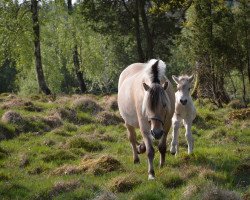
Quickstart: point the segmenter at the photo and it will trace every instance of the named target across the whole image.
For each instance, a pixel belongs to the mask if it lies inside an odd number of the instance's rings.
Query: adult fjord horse
[[[146,150],[148,158],[148,178],[153,180],[155,176],[153,165],[154,154],[153,139],[159,139],[159,143],[158,146],[160,154],[160,167],[164,166],[166,150],[166,140],[167,134],[171,126],[171,119],[174,113],[175,99],[173,88],[171,84],[165,76],[165,72],[166,66],[164,62],[160,60],[153,59],[146,63],[136,63],[132,64],[125,69],[124,69],[119,78],[118,91],[118,104],[120,113],[125,122],[125,125],[128,131],[128,137],[132,146],[134,163],[139,163],[139,158],[138,153],[142,153]],[[143,139],[143,144],[137,146],[135,127],[140,129]]]

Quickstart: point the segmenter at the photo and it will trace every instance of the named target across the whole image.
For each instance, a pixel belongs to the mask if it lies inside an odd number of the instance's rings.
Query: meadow
[[[35,95],[26,97],[6,93],[0,95],[0,199],[63,199],[128,200],[148,200],[169,199],[173,200],[186,199],[222,200],[239,199],[250,200],[250,108],[243,108],[240,102],[236,100],[220,109],[215,106],[206,99],[196,100],[195,104],[197,108],[197,115],[192,130],[195,141],[194,152],[191,156],[187,154],[187,145],[184,135],[183,126],[179,137],[180,145],[179,156],[174,156],[169,153],[169,146],[171,139],[171,131],[168,135],[167,143],[168,151],[166,158],[166,164],[162,169],[158,167],[160,153],[156,151],[154,163],[155,167],[156,177],[155,181],[147,181],[147,158],[145,154],[140,155],[141,163],[137,165],[133,164],[132,152],[122,120],[119,114],[115,95],[103,96],[86,95],[52,96]],[[137,129],[137,139],[141,142],[141,135]]]

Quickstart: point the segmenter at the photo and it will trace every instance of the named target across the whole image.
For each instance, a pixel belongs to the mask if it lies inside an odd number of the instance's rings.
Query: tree
[[[34,48],[35,62],[37,77],[38,82],[40,90],[43,92],[47,95],[50,95],[51,93],[51,92],[46,83],[43,70],[41,54],[40,39],[40,29],[39,20],[39,16],[38,12],[39,12],[38,4],[38,0],[31,0],[31,8],[33,25],[34,41]]]

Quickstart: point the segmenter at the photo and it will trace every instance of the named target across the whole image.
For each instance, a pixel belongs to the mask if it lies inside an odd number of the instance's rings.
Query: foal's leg
[[[167,135],[171,126],[171,123],[170,123],[167,125],[166,126],[165,132],[159,142],[158,147],[160,154],[160,167],[163,167],[165,162],[166,148],[166,141]]]
[[[186,131],[185,135],[187,140],[188,146],[188,154],[191,154],[193,151],[193,146],[194,140],[192,136],[191,130],[192,122],[185,120],[183,120],[183,121]]]
[[[173,126],[172,135],[172,140],[170,150],[171,154],[176,155],[178,154],[178,138],[180,123],[181,118],[174,114],[174,117],[172,119],[172,128]]]
[[[128,137],[131,144],[132,149],[133,153],[133,157],[134,161],[135,164],[140,163],[139,157],[137,152],[136,143],[136,135],[135,128],[127,124],[125,124],[127,128],[128,132]]]

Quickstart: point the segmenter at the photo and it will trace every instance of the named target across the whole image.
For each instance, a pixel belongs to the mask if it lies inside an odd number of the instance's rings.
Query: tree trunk
[[[141,62],[145,62],[145,58],[142,47],[141,41],[140,28],[139,13],[139,1],[141,0],[136,0],[135,13],[134,17],[135,23],[136,39],[137,45],[137,49],[140,63]]]
[[[140,26],[139,11],[139,1],[141,0],[135,0],[134,13],[130,10],[129,9],[127,5],[125,0],[122,0],[124,7],[127,12],[135,22],[135,34],[137,46],[138,57],[140,62],[145,62],[145,58],[144,53],[142,47],[142,43],[140,30]]]
[[[74,46],[73,53],[73,61],[76,75],[79,85],[79,86],[81,93],[85,93],[87,89],[86,86],[83,76],[83,73],[80,68],[79,56],[78,52],[78,48],[76,44],[76,41]],[[73,12],[72,0],[67,0],[68,10],[69,15],[71,15]],[[76,35],[73,29],[73,33],[72,36],[75,41],[75,35]]]
[[[85,93],[87,89],[86,90],[86,86],[83,76],[83,74],[80,69],[80,65],[78,53],[77,45],[75,45],[73,53],[73,58],[75,69],[76,74],[78,81],[81,93]]]
[[[140,0],[139,3],[139,7],[142,21],[145,32],[146,40],[147,44],[146,55],[146,59],[148,60],[153,58],[154,57],[153,48],[153,39],[151,34],[150,31],[148,22],[145,10],[145,0]]]
[[[31,8],[33,24],[34,40],[34,49],[35,61],[37,77],[39,88],[41,91],[47,95],[50,95],[51,93],[51,92],[46,83],[43,70],[41,57],[40,40],[40,29],[38,17],[38,1],[36,0],[31,0]]]

